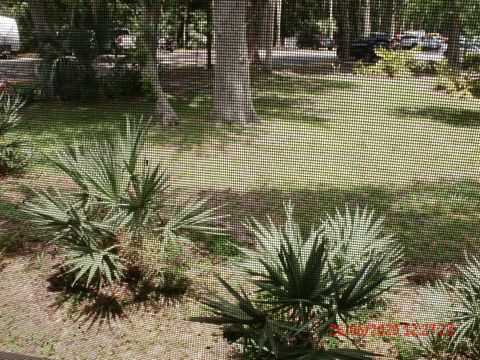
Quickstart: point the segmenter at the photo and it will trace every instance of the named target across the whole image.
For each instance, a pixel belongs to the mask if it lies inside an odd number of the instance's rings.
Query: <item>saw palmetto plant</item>
[[[435,314],[438,323],[454,324],[454,332],[440,342],[438,338],[430,337],[420,341],[419,348],[426,356],[431,356],[439,349],[450,356],[470,356],[477,359],[480,355],[480,259],[465,255],[465,265],[457,265],[459,276],[454,282],[440,281],[433,285],[427,286],[423,291],[425,296],[432,305],[432,309],[429,313]]]
[[[7,139],[7,135],[13,130],[20,125],[22,119],[19,113],[24,104],[19,97],[11,97],[5,92],[0,93],[0,176],[4,176],[13,173],[17,173],[23,171],[31,159],[32,151],[26,142],[20,139]]]
[[[217,208],[206,207],[208,199],[201,199],[175,207],[170,205],[167,189],[169,182],[166,172],[159,164],[149,166],[144,158],[145,143],[148,133],[148,124],[138,120],[127,118],[125,125],[112,140],[95,139],[88,142],[65,145],[57,153],[47,158],[75,184],[75,189],[67,195],[61,195],[55,191],[46,191],[38,192],[34,200],[26,205],[25,211],[30,214],[37,225],[51,233],[53,241],[62,246],[64,250],[64,268],[75,275],[75,282],[93,283],[98,287],[122,277],[125,261],[121,255],[119,237],[126,237],[139,249],[143,249],[142,240],[158,241],[160,245],[154,248],[161,250],[165,248],[164,244],[171,241],[188,241],[191,232],[223,233],[224,231],[211,224],[221,216],[216,214]]]
[[[287,217],[284,226],[278,226],[272,222],[267,227],[255,219],[250,223],[261,249],[258,255],[245,268],[251,282],[257,290],[252,296],[242,290],[237,291],[223,279],[219,279],[235,301],[219,297],[202,301],[213,312],[212,316],[192,319],[197,321],[224,325],[230,334],[236,334],[235,338],[242,338],[245,346],[262,352],[268,358],[295,359],[368,359],[374,355],[359,349],[333,349],[326,346],[325,340],[329,333],[331,324],[342,324],[352,319],[357,311],[394,285],[401,277],[396,270],[395,263],[388,260],[387,254],[380,252],[367,252],[357,262],[357,266],[345,272],[343,267],[335,267],[328,238],[323,226],[313,229],[305,236],[293,218],[293,206],[286,203],[285,208]]]

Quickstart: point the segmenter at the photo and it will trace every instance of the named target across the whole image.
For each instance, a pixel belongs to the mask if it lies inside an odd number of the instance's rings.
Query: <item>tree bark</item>
[[[395,12],[396,2],[395,0],[387,0],[385,4],[383,15],[382,24],[382,31],[390,36],[392,31],[392,26],[394,23]]]
[[[337,20],[338,28],[337,60],[342,63],[348,61],[350,57],[350,33],[351,29],[349,12],[350,12],[350,0],[338,0],[338,16]]]
[[[274,27],[275,7],[274,0],[264,0],[263,4],[262,15],[262,47],[265,52],[264,67],[265,72],[271,72],[273,68],[273,62],[272,55],[274,36]]]
[[[27,1],[32,19],[35,30],[38,34],[44,34],[49,31],[49,27],[45,11],[45,0],[29,0]]]
[[[251,123],[256,123],[260,121],[255,111],[252,100],[246,33],[246,2],[242,0],[216,0],[214,4],[215,48],[216,57],[214,89],[214,102],[211,117],[214,122],[224,124],[235,124],[241,126],[245,126]]]
[[[56,55],[52,43],[55,39],[53,37],[53,32],[48,22],[48,18],[46,14],[45,4],[45,0],[28,0],[28,4],[34,27],[35,36],[38,42],[38,46],[41,59],[41,62],[37,68],[37,79],[42,88],[43,93],[46,97],[50,98],[54,96],[54,88],[51,79],[52,68]]]
[[[183,29],[182,38],[183,46],[186,50],[188,43],[188,31],[189,15],[189,11],[188,2],[186,2],[185,7],[184,16]]]
[[[364,7],[364,27],[363,36],[365,37],[369,37],[371,33],[371,0],[365,0]]]
[[[207,40],[207,69],[210,70],[212,69],[212,46],[213,34],[212,13],[212,5],[210,1],[207,5],[207,14],[206,18],[207,24],[207,36],[206,34]]]
[[[258,29],[259,5],[259,0],[247,0],[247,7],[246,11],[247,21],[247,35],[248,53],[250,61],[252,65],[257,65],[261,63],[259,52],[259,33]]]
[[[329,0],[329,38],[333,40],[334,38],[334,29],[335,25],[334,14],[334,0]]]
[[[281,48],[282,46],[281,30],[282,10],[282,0],[276,0],[276,40],[275,44],[277,48]]]
[[[144,80],[150,81],[156,96],[156,110],[154,122],[158,122],[170,126],[179,124],[179,119],[169,102],[167,96],[162,88],[159,76],[158,65],[158,38],[157,33],[159,12],[161,5],[161,0],[155,0],[154,4],[150,6],[147,4],[148,0],[144,0],[142,8],[141,19],[141,32],[139,42],[141,47],[145,52],[145,57],[144,62],[141,66],[142,76]]]
[[[446,57],[449,65],[452,68],[457,69],[460,67],[461,57],[460,41],[461,25],[460,18],[462,6],[458,1],[452,1],[451,8],[451,14],[449,23],[448,46],[446,53]]]

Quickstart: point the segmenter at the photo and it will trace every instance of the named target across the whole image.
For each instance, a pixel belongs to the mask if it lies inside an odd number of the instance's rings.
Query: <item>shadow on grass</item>
[[[311,224],[317,224],[329,214],[333,214],[337,206],[341,212],[346,204],[351,209],[356,206],[367,207],[375,211],[377,215],[385,217],[385,233],[394,234],[404,249],[406,265],[405,270],[413,273],[410,280],[420,283],[452,275],[452,265],[464,261],[464,252],[473,255],[480,255],[479,237],[480,229],[480,219],[478,215],[480,207],[480,183],[467,180],[457,182],[421,183],[396,191],[377,187],[363,187],[350,190],[328,189],[293,191],[268,190],[264,191],[252,191],[244,194],[228,192],[216,194],[216,202],[228,202],[228,208],[236,217],[227,225],[243,243],[252,244],[253,240],[248,232],[239,223],[252,216],[266,222],[266,214],[271,215],[272,219],[280,222],[283,218],[283,201],[291,199],[295,205],[297,219],[306,232],[310,229]]]
[[[480,127],[480,110],[474,110],[443,106],[429,106],[418,109],[401,108],[396,111],[401,116],[405,116],[424,119],[428,119],[435,122],[442,123],[457,127]]]
[[[22,135],[40,149],[48,152],[60,142],[71,142],[75,140],[96,136],[107,139],[111,137],[124,120],[127,115],[138,117],[143,116],[147,119],[155,115],[155,105],[151,102],[139,99],[125,99],[121,100],[87,103],[72,103],[38,102],[28,107],[22,112],[24,123],[17,128],[15,135]],[[238,141],[238,135],[245,133],[242,129],[232,126],[217,126],[210,121],[209,116],[212,105],[212,91],[210,75],[202,69],[173,72],[164,81],[166,91],[173,95],[171,103],[182,121],[180,127],[168,127],[153,125],[152,140],[157,144],[167,144],[176,146],[181,150],[187,150],[195,146],[202,146],[206,140],[213,140],[224,144]],[[259,114],[265,119],[272,118],[290,120],[301,120],[316,124],[326,122],[318,111],[311,108],[302,97],[306,95],[316,95],[336,89],[349,89],[358,85],[351,81],[327,79],[309,79],[272,75],[260,75],[256,74],[253,82],[257,94],[254,99],[255,106]]]

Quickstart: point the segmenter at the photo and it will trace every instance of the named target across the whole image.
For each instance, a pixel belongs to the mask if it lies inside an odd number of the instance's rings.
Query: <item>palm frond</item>
[[[215,223],[226,216],[216,214],[222,206],[209,208],[205,208],[206,203],[211,199],[207,197],[199,200],[193,201],[181,206],[178,206],[165,224],[157,227],[157,231],[159,231],[167,242],[173,240],[178,239],[188,241],[188,237],[182,236],[187,232],[198,232],[216,235],[221,235],[227,232],[223,229],[218,227]]]

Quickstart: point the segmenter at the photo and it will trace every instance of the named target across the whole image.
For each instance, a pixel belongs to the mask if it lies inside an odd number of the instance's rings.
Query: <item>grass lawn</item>
[[[219,194],[230,201],[233,213],[239,217],[279,211],[283,200],[294,198],[301,216],[309,222],[346,203],[368,205],[386,217],[388,228],[397,233],[399,241],[405,244],[408,260],[430,266],[460,260],[464,249],[471,251],[478,250],[477,234],[480,227],[480,219],[477,213],[480,197],[480,104],[478,100],[464,100],[438,94],[431,90],[432,84],[427,80],[381,80],[341,77],[277,75],[272,77],[257,76],[254,80],[256,109],[264,120],[262,125],[242,131],[232,128],[217,128],[206,123],[211,102],[210,81],[204,72],[189,78],[182,73],[167,81],[167,88],[175,95],[172,101],[184,123],[180,128],[153,127],[147,158],[152,162],[161,161],[168,167],[178,187]],[[94,135],[111,136],[113,128],[121,124],[125,115],[148,117],[152,111],[151,105],[142,101],[119,101],[94,105],[36,103],[24,111],[25,124],[18,132],[38,146],[42,152],[51,153],[58,142],[90,137]],[[34,182],[48,184],[53,171],[39,155]]]
[[[472,254],[479,251],[480,211],[480,101],[446,96],[433,92],[431,79],[377,80],[343,76],[322,76],[279,74],[269,77],[258,75],[254,77],[255,106],[264,121],[261,125],[245,129],[215,127],[208,123],[208,114],[211,104],[211,81],[206,74],[199,71],[193,75],[186,70],[180,70],[166,79],[166,87],[173,96],[171,102],[183,121],[181,127],[168,129],[153,125],[146,156],[150,162],[161,161],[167,166],[178,189],[214,194],[218,202],[226,202],[236,224],[253,215],[263,219],[267,212],[277,216],[282,214],[282,201],[291,199],[295,202],[299,220],[306,225],[315,222],[338,207],[361,205],[370,207],[386,218],[386,230],[396,233],[397,240],[405,247],[406,270],[413,272],[412,281],[423,282],[452,274],[452,265],[462,261],[464,250]],[[140,100],[92,104],[56,104],[37,102],[23,111],[24,123],[17,133],[35,144],[42,153],[51,154],[59,141],[67,142],[96,135],[110,137],[113,129],[122,123],[125,115],[149,117],[152,112],[152,105]],[[63,181],[42,157],[38,156],[32,170],[25,178],[0,180],[0,220],[5,219],[16,225],[24,220],[17,206],[25,194],[24,185],[47,186]],[[11,226],[0,239],[0,247],[26,237],[25,233]],[[238,237],[247,239],[248,235],[234,226],[234,232]]]

